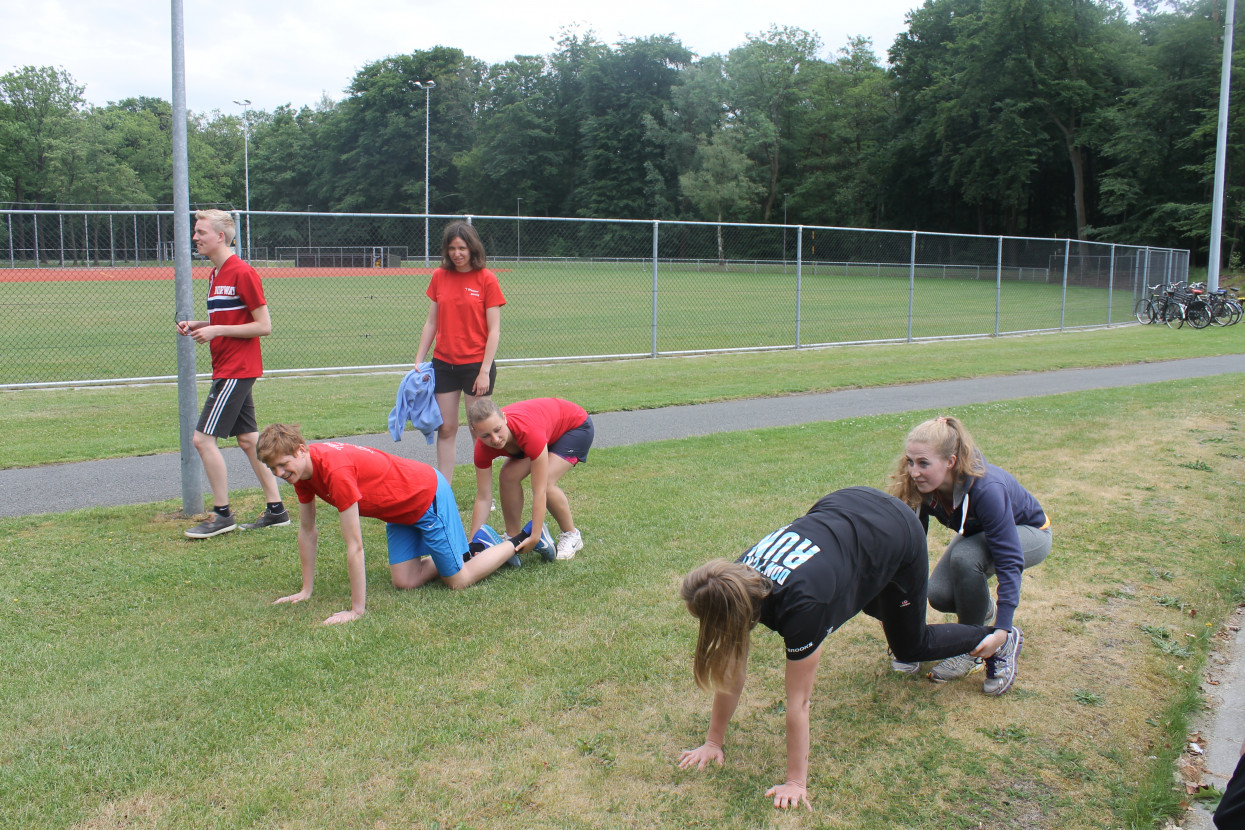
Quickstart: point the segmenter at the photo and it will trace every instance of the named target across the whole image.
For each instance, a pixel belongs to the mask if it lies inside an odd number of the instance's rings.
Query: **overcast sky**
[[[323,94],[339,101],[358,68],[381,58],[440,45],[451,46],[492,64],[518,55],[551,53],[562,27],[592,29],[602,41],[613,44],[624,38],[671,33],[696,54],[724,53],[774,24],[797,26],[820,35],[824,57],[830,57],[856,35],[871,37],[880,60],[905,26],[905,14],[925,0],[892,0],[745,2],[741,0],[662,2],[655,0],[482,0],[434,3],[423,0],[241,0],[226,2],[184,2],[187,107],[198,112],[239,110],[231,101],[249,98],[257,109],[271,110],[283,104],[314,105]],[[140,95],[171,99],[171,5],[153,0],[0,0],[0,74],[25,65],[63,66],[85,89],[85,98],[94,105]]]

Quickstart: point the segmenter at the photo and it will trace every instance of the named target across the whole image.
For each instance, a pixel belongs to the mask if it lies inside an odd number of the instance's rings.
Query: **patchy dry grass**
[[[366,522],[370,614],[357,623],[329,629],[317,624],[349,597],[337,529],[323,516],[318,593],[302,607],[272,607],[268,602],[298,585],[293,528],[190,543],[164,505],[0,521],[0,603],[9,613],[0,629],[0,827],[563,828],[597,827],[1061,828],[1146,827],[1178,803],[1171,778],[1211,631],[1241,597],[1245,436],[1240,432],[1241,379],[1233,377],[967,407],[959,411],[992,460],[1016,472],[1054,517],[1055,545],[1047,561],[1027,574],[1018,622],[1027,632],[1017,688],[1000,699],[983,696],[978,677],[941,686],[890,673],[879,626],[862,616],[832,635],[815,690],[810,781],[816,812],[776,814],[761,794],[783,774],[783,657],[776,634],[757,631],[749,684],[728,735],[726,766],[698,774],[675,769],[677,752],[702,741],[710,704],[689,676],[695,626],[675,597],[679,577],[707,557],[735,554],[830,490],[856,483],[880,484],[916,413],[604,450],[565,481],[585,530],[586,548],[572,563],[527,563],[460,594],[437,588],[398,593],[389,586],[382,526]],[[1155,645],[1159,628],[1188,656]],[[244,512],[258,507],[258,492],[240,496]],[[931,533],[931,561],[947,539]],[[1198,459],[1212,471],[1181,466]]]

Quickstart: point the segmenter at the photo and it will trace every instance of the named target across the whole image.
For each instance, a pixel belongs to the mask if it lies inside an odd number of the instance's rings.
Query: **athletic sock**
[[[530,533],[526,531],[520,531],[519,533],[513,536],[508,539],[516,548],[529,538]]]
[[[232,515],[229,504],[221,506],[214,506],[214,512],[223,517],[228,517]]]
[[[266,503],[267,511],[275,515],[278,515],[284,513],[285,509],[282,501],[278,501],[276,502],[272,502]]]

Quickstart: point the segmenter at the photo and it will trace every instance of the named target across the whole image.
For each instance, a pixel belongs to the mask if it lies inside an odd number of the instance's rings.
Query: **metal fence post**
[[[59,237],[60,266],[61,264],[62,269],[65,265],[64,234],[64,214],[58,214]]]
[[[996,307],[994,333],[995,337],[999,336],[1000,330],[1001,298],[1001,280],[1003,248],[1003,238],[1001,235],[998,240],[996,267]]]
[[[7,221],[9,241],[9,252],[10,266],[11,268],[15,267],[14,252],[14,240],[12,228],[12,214],[7,214]]]
[[[915,230],[911,235],[909,271],[909,296],[907,330],[907,341],[911,343],[913,336],[915,273],[916,243],[917,236]]]
[[[1063,278],[1061,296],[1061,306],[1060,331],[1063,331],[1065,327],[1066,305],[1066,299],[1070,258],[1071,256],[1071,239],[1065,239]]]
[[[110,266],[115,266],[115,240],[113,216],[110,212],[109,217],[110,245]]]
[[[133,227],[134,229],[134,246],[135,244],[134,258],[136,266],[140,264],[139,255],[139,241],[137,223],[137,213],[134,217]]]
[[[1108,324],[1113,322],[1112,312],[1113,302],[1114,282],[1115,262],[1116,246],[1113,242],[1111,248],[1108,281],[1108,289],[1107,320]]]
[[[90,241],[88,219],[88,214],[83,213],[84,227],[84,238],[83,242],[84,260],[85,265],[89,268],[90,266]]]
[[[802,225],[797,227],[796,290],[795,325],[795,348],[799,349],[801,345],[802,299]],[[785,252],[786,229],[784,226],[784,270],[786,261]]]
[[[651,332],[651,351],[650,356],[654,358],[658,355],[658,263],[659,222],[654,220],[652,234],[652,294],[651,305],[652,309]]]

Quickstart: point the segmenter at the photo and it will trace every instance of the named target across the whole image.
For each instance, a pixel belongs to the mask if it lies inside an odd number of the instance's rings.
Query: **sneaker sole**
[[[190,531],[185,531],[184,535],[189,538],[198,539],[209,538],[233,531],[237,529],[238,525],[234,524],[213,532],[203,532],[197,533]]]
[[[239,529],[248,530],[262,529],[270,527],[280,527],[287,526],[291,524],[290,520],[287,520],[283,522],[276,522],[263,524],[259,523],[250,523],[241,525]]]
[[[985,691],[983,688],[984,693],[991,696],[999,696],[1007,692],[1013,687],[1015,680],[1018,675],[1018,658],[1022,648],[1024,640],[1023,634],[1019,628],[1015,628],[1017,636],[1016,645],[1011,659],[1012,659],[1014,669],[1005,686],[993,691]]]

